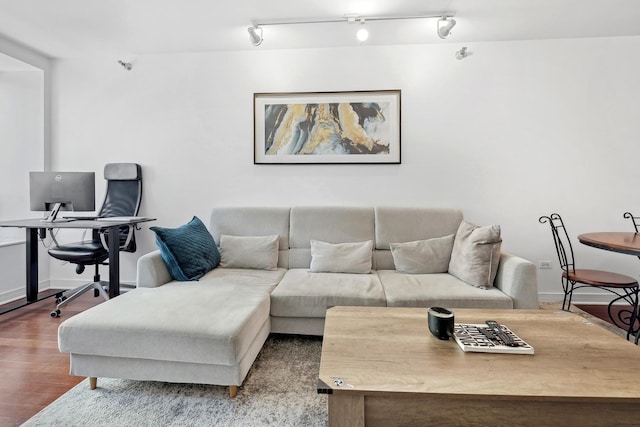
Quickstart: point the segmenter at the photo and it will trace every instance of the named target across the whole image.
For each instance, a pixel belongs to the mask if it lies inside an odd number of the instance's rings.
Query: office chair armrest
[[[120,245],[119,249],[122,249],[127,247],[131,241],[133,237],[134,231],[134,225],[128,225],[129,231],[127,235],[126,242],[125,240],[124,244]],[[109,250],[108,243],[106,240],[105,234],[105,230],[101,230],[100,233],[100,239],[103,246],[107,251]]]

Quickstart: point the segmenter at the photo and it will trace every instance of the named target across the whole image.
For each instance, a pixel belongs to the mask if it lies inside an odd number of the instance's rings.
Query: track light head
[[[444,16],[437,21],[437,30],[438,36],[442,39],[447,39],[450,34],[452,28],[456,25],[456,21],[452,18],[448,18]]]
[[[463,47],[455,53],[456,58],[459,60],[461,60],[469,56],[470,52],[468,52],[467,47]]]
[[[361,17],[359,28],[356,34],[357,39],[361,42],[365,42],[368,38],[369,34],[368,30],[365,25],[365,19]]]
[[[133,66],[131,62],[125,62],[121,60],[118,60],[118,62],[125,70],[129,71],[131,70]]]
[[[250,38],[250,40],[253,46],[258,46],[262,43],[263,39],[263,30],[261,26],[250,26],[249,28],[248,26],[248,31]]]

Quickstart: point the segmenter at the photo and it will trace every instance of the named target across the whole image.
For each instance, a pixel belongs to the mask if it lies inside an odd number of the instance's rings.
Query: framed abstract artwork
[[[254,93],[254,164],[399,164],[401,160],[400,128],[401,90],[383,90],[377,91],[283,93]]]

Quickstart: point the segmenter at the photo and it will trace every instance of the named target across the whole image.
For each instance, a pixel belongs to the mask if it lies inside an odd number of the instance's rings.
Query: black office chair
[[[608,310],[609,317],[620,327],[620,323],[616,322],[612,308],[615,303],[624,300],[631,306],[630,310],[615,310],[620,321],[624,326],[634,325],[637,316],[639,283],[632,277],[607,271],[584,269],[576,269],[573,250],[566,228],[560,215],[555,212],[548,216],[540,216],[539,223],[549,223],[552,233],[556,250],[562,271],[562,283],[564,294],[562,309],[568,311],[570,308],[573,291],[584,287],[595,287],[609,291],[617,296],[609,303]],[[629,328],[627,334],[627,340],[631,332]]]
[[[81,274],[87,265],[95,265],[94,281],[71,291],[69,297],[62,296],[55,310],[50,313],[52,317],[60,316],[61,308],[89,290],[93,289],[95,296],[101,295],[105,300],[110,299],[104,289],[105,283],[100,281],[99,265],[108,265],[109,249],[107,244],[108,230],[92,230],[92,240],[53,246],[47,252],[54,258],[76,264],[76,273]],[[104,166],[104,177],[107,181],[105,197],[101,208],[97,217],[136,216],[139,210],[142,194],[142,178],[140,165],[132,163],[111,163]],[[120,231],[120,251],[135,252],[136,246],[134,226],[121,226]]]

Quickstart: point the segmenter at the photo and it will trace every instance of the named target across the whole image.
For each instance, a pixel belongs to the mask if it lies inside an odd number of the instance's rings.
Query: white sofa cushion
[[[390,246],[395,266],[397,271],[412,274],[446,273],[448,270],[455,235],[451,234],[447,236],[437,238],[401,243],[391,243]]]
[[[271,294],[271,315],[282,317],[325,317],[326,309],[334,306],[343,305],[376,306],[386,306],[385,294],[377,274],[313,273],[304,268],[288,270],[279,284]]]
[[[473,287],[447,273],[437,274],[416,274],[410,275],[391,270],[377,270],[378,274],[386,296],[387,306],[404,307],[420,307],[443,306],[449,308],[482,308],[513,309],[513,300],[497,288],[483,289]],[[478,319],[482,322],[487,319]]]
[[[501,246],[500,226],[494,225],[481,227],[462,220],[455,238],[449,266],[449,273],[461,280],[473,286],[484,288],[492,288],[500,260]]]
[[[278,263],[279,235],[263,236],[239,236],[221,235],[220,240],[220,267],[229,268],[244,268],[253,269],[276,270]]]
[[[375,207],[375,235],[376,249],[389,249],[390,243],[395,243],[429,239],[455,234],[462,219],[462,212],[457,209],[420,207]]]
[[[254,236],[279,235],[279,247],[278,266],[287,268],[289,264],[288,253],[289,245],[290,207],[245,207],[214,207],[211,214],[209,228],[216,242],[220,242],[221,235],[244,236]]]
[[[371,272],[373,243],[372,241],[343,243],[334,244],[316,240],[311,240],[311,257],[310,270],[313,272],[324,272],[345,273],[366,274]]]
[[[283,268],[279,268],[275,270],[249,269],[243,268],[225,268],[219,267],[207,273],[199,282],[200,287],[214,287],[217,289],[223,289],[231,291],[237,291],[239,296],[247,292],[258,292],[268,294],[275,288],[286,272],[287,270]],[[176,286],[179,284],[174,282],[163,285],[169,287]]]
[[[81,354],[208,364],[235,365],[247,352],[255,338],[269,320],[270,299],[266,292],[244,292],[211,286],[204,286],[199,282],[172,282],[178,286],[167,285],[156,288],[141,288],[130,291],[79,314],[63,322],[58,330],[60,351]]]
[[[395,268],[394,260],[390,251],[390,244],[429,239],[455,234],[463,217],[461,209],[418,207],[399,207],[384,206],[375,208],[375,235],[374,268],[378,270]]]
[[[334,243],[360,242],[374,239],[374,212],[372,208],[363,207],[323,206],[303,206],[291,208],[289,254],[289,268],[309,268],[311,260],[310,247],[311,240],[317,240]]]

